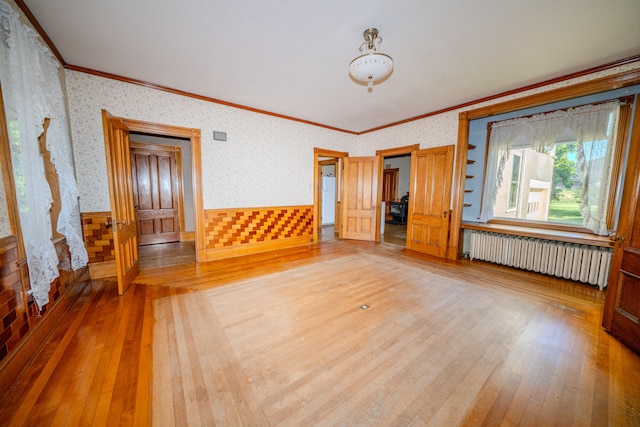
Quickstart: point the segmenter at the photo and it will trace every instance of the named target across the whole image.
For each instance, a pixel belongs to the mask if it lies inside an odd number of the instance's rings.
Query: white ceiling
[[[640,0],[343,0],[226,0],[24,0],[68,64],[138,80],[354,132],[362,131],[640,54]],[[393,57],[396,67],[391,77],[370,91],[350,79],[347,65],[358,54],[364,29],[376,26],[383,40],[381,51]]]

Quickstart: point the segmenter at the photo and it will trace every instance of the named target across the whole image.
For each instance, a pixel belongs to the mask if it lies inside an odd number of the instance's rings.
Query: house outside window
[[[579,226],[583,222],[580,210],[582,183],[576,172],[575,144],[567,157],[567,147],[571,143],[558,143],[548,152],[540,153],[531,148],[519,148],[511,150],[503,173],[511,178],[498,192],[494,208],[494,217],[525,220],[554,222]]]
[[[521,155],[513,153],[510,157],[511,157],[511,178],[507,206],[507,212],[514,211],[517,206],[520,175]]]

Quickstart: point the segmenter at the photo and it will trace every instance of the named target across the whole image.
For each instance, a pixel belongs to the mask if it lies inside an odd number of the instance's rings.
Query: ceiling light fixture
[[[368,28],[363,33],[364,41],[359,48],[361,55],[355,58],[349,65],[349,72],[352,78],[358,81],[366,83],[370,91],[375,82],[379,81],[389,76],[393,70],[393,59],[389,56],[379,52],[379,47],[382,40],[378,35],[378,30],[375,28]]]

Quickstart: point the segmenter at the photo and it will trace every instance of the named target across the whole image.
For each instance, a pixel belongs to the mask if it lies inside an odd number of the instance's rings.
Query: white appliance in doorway
[[[321,224],[324,225],[335,224],[336,196],[335,190],[336,188],[336,177],[322,177],[322,203]]]

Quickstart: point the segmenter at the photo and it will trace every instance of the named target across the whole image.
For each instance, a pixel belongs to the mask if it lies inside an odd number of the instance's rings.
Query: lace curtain
[[[618,100],[595,105],[590,105],[497,122],[492,125],[488,152],[480,222],[485,222],[493,218],[493,209],[499,189],[502,183],[505,164],[509,157],[510,150],[515,147],[529,147],[540,152],[551,149],[561,135],[568,130],[576,135],[577,154],[576,163],[577,172],[582,180],[581,194],[582,198],[580,210],[582,215],[584,227],[600,235],[608,234],[606,219],[612,161],[615,150],[617,125],[620,106]]]
[[[0,0],[0,76],[9,133],[13,168],[20,215],[21,228],[29,269],[32,295],[39,309],[49,301],[48,294],[51,282],[58,276],[58,258],[52,240],[50,213],[52,198],[50,189],[46,180],[43,161],[39,150],[38,137],[43,131],[44,118],[51,118],[46,139],[46,143],[59,178],[61,197],[61,209],[56,229],[66,237],[74,270],[87,265],[88,259],[82,236],[78,199],[79,193],[75,176],[65,101],[59,78],[59,64],[46,46],[42,44],[36,32],[21,23],[18,14],[6,3]]]

